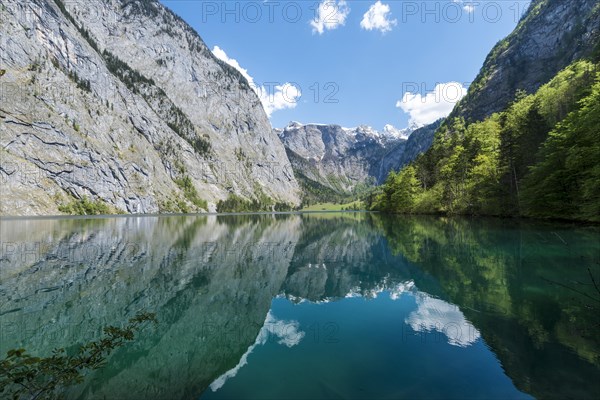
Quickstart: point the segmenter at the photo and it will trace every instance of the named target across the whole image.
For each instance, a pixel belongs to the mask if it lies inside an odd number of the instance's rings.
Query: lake
[[[593,282],[600,283],[600,230],[596,227],[514,220],[391,216],[363,213],[318,213],[314,214],[217,216],[160,216],[112,218],[1,219],[0,229],[0,352],[23,346],[33,355],[48,356],[54,348],[71,349],[100,337],[107,325],[121,326],[139,311],[155,312],[159,323],[140,332],[135,341],[115,351],[104,368],[91,373],[84,382],[65,393],[69,399],[175,399],[398,398],[600,398],[600,294]]]

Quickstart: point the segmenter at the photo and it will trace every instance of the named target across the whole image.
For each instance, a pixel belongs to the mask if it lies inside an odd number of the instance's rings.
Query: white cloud
[[[272,92],[263,86],[253,86],[259,97],[262,103],[266,113],[270,118],[273,112],[284,109],[290,109],[295,108],[301,95],[300,89],[292,83],[287,82],[281,85],[274,85]]]
[[[313,33],[323,34],[325,30],[333,30],[345,24],[346,19],[350,12],[350,9],[345,0],[323,0],[319,5],[315,12],[315,18],[309,22],[313,29]]]
[[[264,324],[259,332],[255,341],[242,356],[236,366],[223,374],[211,383],[210,387],[213,392],[217,391],[225,384],[227,380],[236,376],[240,369],[248,363],[248,357],[257,346],[266,344],[270,337],[274,337],[279,339],[277,343],[288,347],[289,348],[299,344],[306,334],[299,329],[300,325],[298,321],[286,321],[277,319],[269,310]]]
[[[463,9],[468,13],[473,13],[475,9],[475,5],[478,4],[470,1],[460,0],[453,0],[453,2],[459,4],[463,5]]]
[[[462,347],[467,347],[475,343],[481,336],[479,331],[468,321],[460,310],[458,306],[451,304],[439,299],[434,298],[422,292],[415,294],[417,309],[408,316],[405,321],[415,332],[427,332],[436,331],[446,336],[448,343],[455,346]]]
[[[379,30],[382,34],[391,31],[393,26],[397,25],[397,20],[389,18],[390,9],[389,5],[381,3],[381,0],[374,3],[364,15],[360,25],[364,30]]]
[[[254,85],[253,78],[249,75],[247,70],[241,67],[237,60],[228,57],[225,51],[218,46],[214,46],[212,51],[215,56],[219,59],[225,62],[239,71],[248,81],[248,82],[252,87],[253,83]]]
[[[248,73],[247,69],[242,68],[237,60],[229,57],[224,50],[215,45],[212,51],[217,58],[225,62],[239,71],[247,80],[251,88],[255,91],[259,98],[268,117],[270,118],[273,112],[284,109],[291,109],[295,108],[301,95],[300,89],[293,84],[288,82],[281,84],[277,84],[267,88],[265,86],[256,84],[252,76]]]
[[[396,106],[410,115],[410,119],[409,124],[420,127],[431,123],[450,114],[457,102],[467,94],[467,90],[461,83],[455,82],[437,84],[433,92],[429,92],[424,96],[418,93],[414,93],[408,92],[404,93],[403,98],[397,102]]]

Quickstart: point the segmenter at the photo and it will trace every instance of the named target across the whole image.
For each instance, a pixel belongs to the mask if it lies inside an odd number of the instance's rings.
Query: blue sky
[[[290,121],[340,124],[349,127],[365,124],[381,130],[387,123],[403,129],[411,122],[421,125],[449,111],[477,74],[493,45],[510,33],[529,4],[529,0],[474,1],[460,0],[436,0],[420,1],[398,0],[369,1],[335,0],[275,1],[230,1],[162,0],[164,4],[188,22],[219,57],[246,71],[262,97],[274,127],[283,127]]]

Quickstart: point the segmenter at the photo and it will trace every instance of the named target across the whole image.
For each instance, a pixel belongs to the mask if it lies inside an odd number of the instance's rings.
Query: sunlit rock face
[[[285,128],[275,130],[285,147],[295,173],[298,178],[303,185],[320,185],[338,193],[349,193],[361,184],[382,182],[390,170],[397,167],[395,163],[402,150],[411,131],[403,132],[379,132],[368,126],[362,126],[355,128],[346,128],[336,125],[308,124],[304,125],[293,121]]]
[[[88,198],[100,201],[127,213],[152,213],[171,210],[178,200],[193,208],[177,180],[188,177],[213,211],[216,202],[233,192],[248,199],[265,195],[276,201],[295,205],[299,203],[298,187],[282,144],[272,129],[258,97],[239,72],[215,58],[200,37],[183,21],[157,1],[94,0],[68,1],[35,0],[27,2],[8,0],[2,2],[2,22],[0,26],[0,63],[3,69],[0,114],[0,142],[2,149],[2,167],[0,173],[3,185],[0,215],[57,215],[61,200]]]
[[[600,17],[597,0],[556,1],[552,0],[533,0],[530,4],[527,13],[521,18],[518,26],[510,35],[496,45],[487,57],[479,74],[471,85],[468,94],[456,107],[450,117],[462,117],[469,121],[479,121],[492,114],[503,110],[513,101],[518,90],[531,94],[575,60],[591,56],[597,49],[597,44],[600,39]]]

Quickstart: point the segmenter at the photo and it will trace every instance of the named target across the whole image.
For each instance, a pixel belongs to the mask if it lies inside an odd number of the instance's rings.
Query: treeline
[[[365,182],[357,184],[350,193],[342,190],[335,190],[309,178],[297,170],[295,170],[295,176],[302,190],[302,199],[300,209],[308,207],[312,205],[328,203],[341,204],[346,204],[359,201],[373,191],[374,183],[370,182]]]
[[[261,191],[257,191],[257,198],[249,200],[231,193],[226,200],[222,200],[217,203],[217,213],[232,213],[255,212],[287,212],[293,210],[293,206],[282,202],[276,202]]]
[[[600,221],[600,66],[589,61],[577,61],[556,75],[554,79],[530,96],[519,91],[513,104],[503,112],[494,114],[483,121],[469,124],[459,118],[446,121],[436,133],[432,147],[414,162],[399,172],[392,172],[382,187],[366,201],[372,209],[395,213],[431,213],[537,217],[592,221]]]

